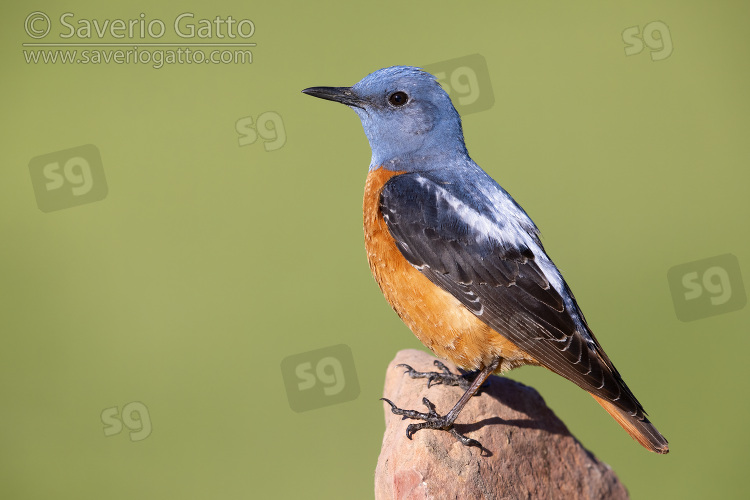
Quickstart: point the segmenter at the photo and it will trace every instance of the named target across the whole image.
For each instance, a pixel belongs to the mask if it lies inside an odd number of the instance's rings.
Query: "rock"
[[[546,405],[542,397],[532,388],[503,377],[492,376],[479,394],[471,399],[459,416],[455,427],[459,432],[479,441],[484,449],[464,446],[447,432],[425,429],[417,431],[410,441],[406,436],[406,425],[419,421],[406,419],[392,413],[389,405],[383,402],[387,426],[375,474],[375,496],[376,500],[395,499],[561,499],[628,499],[627,490],[608,465],[598,460],[573,437],[565,426]],[[402,350],[387,368],[384,396],[401,408],[426,412],[421,399],[427,396],[441,415],[447,413],[464,393],[463,389],[454,386],[434,385],[428,390],[426,379],[411,379],[398,364],[408,364],[418,371],[437,371],[433,363],[436,358],[417,350]],[[446,361],[447,366],[457,374],[456,367]]]

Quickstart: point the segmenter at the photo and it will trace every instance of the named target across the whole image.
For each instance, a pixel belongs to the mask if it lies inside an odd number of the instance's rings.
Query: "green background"
[[[155,6],[148,2],[37,2],[24,7],[3,5],[0,17],[3,166],[0,188],[0,498],[370,498],[384,423],[380,398],[385,368],[398,349],[421,346],[384,301],[368,270],[362,243],[361,198],[371,150],[353,111],[299,93],[312,85],[351,85],[375,69],[396,64],[425,65],[478,53],[486,59],[496,103],[489,110],[465,116],[464,129],[471,156],[516,198],[541,228],[546,249],[563,272],[600,341],[672,447],[667,457],[648,453],[629,438],[584,391],[541,368],[522,368],[510,376],[535,387],[585,446],[613,467],[634,498],[739,498],[747,489],[749,308],[685,323],[675,315],[666,272],[674,266],[731,252],[750,273],[748,174],[750,118],[749,6],[741,3],[630,2],[626,5],[561,5],[557,2],[373,3],[367,9],[348,3],[312,2],[289,6],[220,1]],[[24,18],[37,9],[55,20],[66,10],[79,19],[163,19],[167,25],[182,12],[195,12],[195,19],[229,15],[256,23],[252,65],[118,65],[26,64],[23,56]],[[351,347],[361,392],[355,400],[299,413],[290,410],[280,368],[283,358],[339,344]],[[34,157],[87,144],[99,148],[109,192],[104,200],[48,213],[38,209],[28,167]],[[674,48],[669,58],[653,62],[648,50],[626,57],[622,31],[654,21],[667,24]],[[100,413],[135,401],[145,404],[153,427],[147,439],[132,442],[127,431],[106,437]],[[269,111],[282,117],[287,143],[268,152],[260,141],[240,147],[236,122]]]

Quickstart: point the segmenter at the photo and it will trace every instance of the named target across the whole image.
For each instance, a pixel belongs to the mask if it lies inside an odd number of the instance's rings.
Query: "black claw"
[[[410,440],[412,440],[412,436],[414,432],[413,429],[414,424],[411,424],[407,426],[406,431],[406,437]]]
[[[392,409],[396,409],[397,408],[395,404],[393,402],[388,399],[384,398],[380,398],[381,401],[385,401],[386,402],[390,405]]]
[[[459,433],[453,428],[451,428],[450,431],[453,436],[463,444],[466,446],[474,446],[479,448],[483,448],[481,444],[476,440],[465,436]]]
[[[452,375],[452,374],[445,364],[438,360],[435,360],[434,363],[435,366],[442,370],[445,374]]]

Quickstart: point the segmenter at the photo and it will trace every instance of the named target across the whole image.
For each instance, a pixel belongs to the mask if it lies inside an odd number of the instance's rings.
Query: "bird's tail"
[[[612,403],[595,395],[591,394],[594,398],[623,428],[629,435],[644,447],[650,451],[661,454],[665,454],[669,452],[668,442],[645,416],[640,418],[632,415],[630,413],[619,408]]]

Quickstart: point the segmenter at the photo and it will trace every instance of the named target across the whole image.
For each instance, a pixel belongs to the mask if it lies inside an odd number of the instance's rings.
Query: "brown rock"
[[[416,432],[410,441],[406,436],[406,426],[418,420],[405,420],[391,412],[390,406],[383,402],[387,426],[375,474],[375,496],[376,500],[395,499],[600,499],[627,499],[627,491],[609,466],[598,460],[573,437],[565,426],[546,405],[542,397],[532,388],[503,377],[491,376],[488,385],[468,403],[457,419],[456,430],[480,442],[484,449],[464,446],[447,432],[424,429]],[[384,396],[401,408],[426,412],[421,399],[427,396],[441,415],[447,413],[462,395],[463,389],[454,386],[434,385],[428,390],[426,379],[411,379],[398,364],[407,364],[419,371],[437,371],[433,363],[436,358],[417,350],[402,350],[388,366],[384,391]],[[457,374],[457,368],[450,363],[445,364]]]

